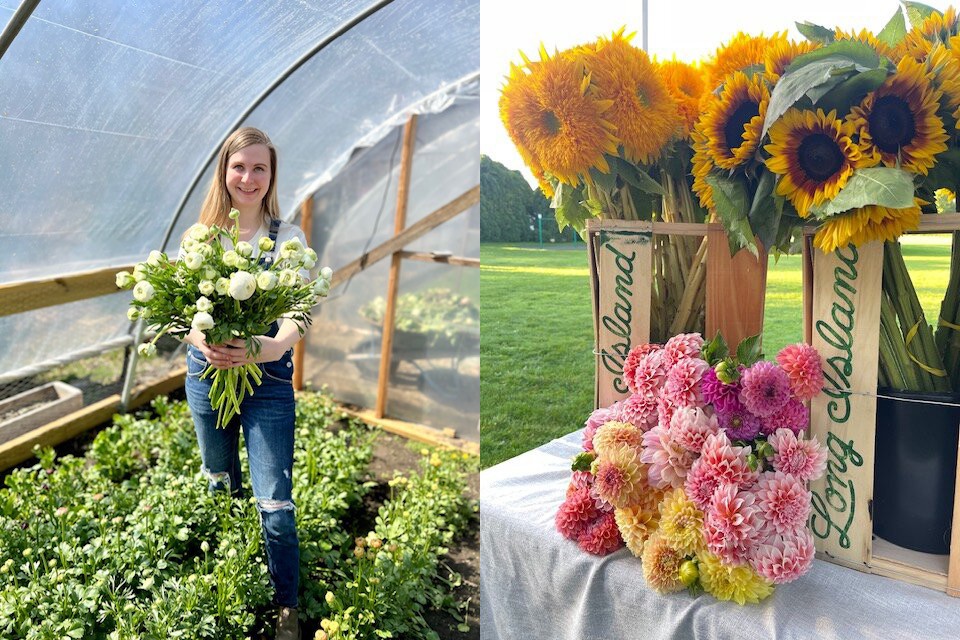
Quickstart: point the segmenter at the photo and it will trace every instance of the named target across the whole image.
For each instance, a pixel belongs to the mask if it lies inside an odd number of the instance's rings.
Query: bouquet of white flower
[[[237,337],[245,341],[248,357],[256,357],[262,348],[256,337],[265,334],[281,316],[294,321],[302,335],[311,321],[310,313],[318,298],[328,295],[332,270],[325,266],[313,283],[307,283],[298,270],[314,268],[317,254],[295,238],[281,244],[277,259],[266,265],[253,257],[254,246],[239,240],[239,223],[231,230],[197,224],[191,227],[181,246],[181,260],[172,263],[164,253],[152,251],[146,261],[136,264],[132,274],[123,270],[115,276],[118,288],[133,288],[133,300],[127,314],[132,321],[142,317],[157,334],[153,340],[137,347],[141,356],[150,357],[156,354],[156,341],[164,334],[185,335],[193,328],[203,332],[207,343],[213,346]],[[253,363],[227,369],[217,369],[210,364],[201,376],[202,380],[212,375],[211,406],[218,412],[217,427],[223,427],[238,413],[243,398],[262,382],[259,366]],[[258,249],[263,253],[273,250],[274,244],[270,238],[261,238]],[[234,248],[226,250],[222,238],[229,238]],[[232,209],[230,219],[237,220],[239,212]]]

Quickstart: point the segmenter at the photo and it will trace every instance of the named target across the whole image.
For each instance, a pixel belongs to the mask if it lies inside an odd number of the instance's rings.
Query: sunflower
[[[755,154],[759,142],[770,94],[761,74],[756,74],[749,77],[741,72],[736,72],[727,78],[719,97],[715,97],[705,103],[700,123],[702,133],[706,136],[711,161],[719,168],[732,169],[748,161]]]
[[[960,107],[960,49],[954,50],[942,44],[938,44],[933,47],[925,61],[926,69],[935,89],[942,91],[941,107],[951,113]],[[956,36],[957,40],[960,40],[960,36]]]
[[[680,129],[681,123],[676,104],[644,51],[629,44],[632,34],[624,37],[622,28],[608,39],[602,38],[598,40],[594,53],[584,52],[583,62],[591,77],[592,84],[599,98],[612,104],[605,116],[614,124],[622,144],[624,157],[632,162],[648,164],[656,160],[663,148]]]
[[[863,29],[859,32],[852,31],[848,32],[836,28],[834,34],[834,41],[847,40],[860,42],[868,45],[872,48],[879,54],[893,60],[899,59],[893,47],[886,44],[881,41],[870,31]]]
[[[801,217],[806,217],[811,206],[820,204],[834,197],[842,188],[855,168],[860,156],[859,150],[850,137],[853,126],[836,118],[835,110],[826,114],[820,109],[815,112],[791,108],[769,129],[771,143],[764,148],[771,155],[766,161],[767,168],[781,176],[777,188],[777,193],[787,197],[793,204]]]
[[[766,74],[769,81],[776,82],[793,60],[799,56],[819,48],[820,44],[815,42],[805,41],[798,43],[785,39],[771,42],[767,50],[764,62]]]
[[[881,162],[888,167],[901,166],[908,171],[925,175],[935,163],[935,156],[946,150],[947,134],[937,113],[942,92],[933,87],[924,66],[908,56],[898,63],[896,73],[888,77],[878,89],[867,95],[860,104],[852,108],[846,119],[859,135],[859,144],[865,165],[870,166]]]
[[[776,33],[769,37],[763,35],[751,36],[739,31],[729,42],[717,49],[713,56],[705,62],[704,67],[706,79],[706,85],[709,91],[713,91],[731,73],[744,70],[755,65],[764,66],[768,50],[772,45],[778,45],[787,41],[786,32]]]
[[[699,115],[699,104],[705,86],[703,73],[699,67],[673,59],[672,60],[656,63],[657,70],[668,91],[676,102],[681,121],[683,138],[688,138]]]
[[[615,154],[618,140],[614,134],[615,128],[605,115],[612,103],[598,98],[589,91],[589,75],[585,74],[582,64],[557,54],[550,58],[541,47],[541,60],[534,62],[527,61],[523,66],[512,65],[507,84],[503,87],[499,104],[501,117],[513,142],[529,165],[537,168],[541,175],[546,171],[567,184],[577,185],[581,179],[589,179],[589,169],[593,167],[604,173],[609,172],[609,165],[604,157],[605,153]]]
[[[691,160],[691,172],[694,178],[692,188],[697,195],[702,207],[711,212],[715,210],[715,204],[712,187],[706,180],[715,167],[710,157],[707,136],[701,131],[702,120],[698,120],[691,134],[692,146],[694,154]]]
[[[878,205],[870,205],[827,219],[817,232],[813,243],[825,253],[830,253],[839,248],[845,247],[851,244],[857,246],[876,240],[892,241],[907,231],[919,228],[921,212],[918,202],[915,206],[901,209],[894,209]]]
[[[950,39],[958,34],[958,19],[954,7],[949,7],[943,14],[934,11],[919,25],[909,31],[895,48],[895,55],[901,57],[908,55],[918,62],[923,62],[934,46],[938,43],[947,43]]]

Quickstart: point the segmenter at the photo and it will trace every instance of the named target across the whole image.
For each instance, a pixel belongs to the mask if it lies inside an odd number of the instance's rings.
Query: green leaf
[[[898,7],[895,13],[882,30],[877,35],[877,39],[889,46],[894,47],[900,43],[907,33],[905,22],[901,9]]]
[[[748,208],[748,195],[742,180],[712,174],[706,177],[706,181],[712,188],[717,212],[727,233],[732,256],[741,248],[747,248],[754,256],[759,255],[754,239],[754,235],[747,216]]]
[[[774,189],[777,177],[767,169],[762,171],[748,216],[751,228],[764,247],[770,247],[775,244],[783,209],[783,199],[774,197]]]
[[[729,356],[729,348],[721,333],[718,331],[714,338],[709,342],[703,345],[701,352],[702,357],[712,366],[716,365],[720,361]]]
[[[817,107],[827,112],[835,109],[840,116],[849,111],[852,106],[859,103],[866,94],[878,88],[884,81],[888,74],[886,68],[879,68],[857,73],[834,86],[821,97],[815,101]]]
[[[806,21],[802,22],[796,22],[795,24],[799,32],[811,42],[818,42],[824,44],[828,44],[834,41],[834,32],[822,26]]]
[[[801,55],[794,59],[784,72],[785,74],[796,71],[810,64],[827,59],[836,58],[843,59],[845,64],[853,63],[866,69],[878,67],[881,63],[879,55],[869,44],[855,40],[841,40],[807,53]]]
[[[586,451],[583,451],[573,458],[571,466],[571,471],[590,471],[592,463],[596,457],[594,453]]]
[[[593,167],[590,167],[589,172],[590,176],[594,183],[602,189],[608,192],[613,192],[616,188],[616,175],[614,171],[607,173],[602,172]]]
[[[810,208],[809,212],[820,220],[842,212],[868,205],[878,205],[898,209],[914,206],[914,187],[911,174],[901,169],[886,167],[874,167],[855,170],[842,190],[830,201]]]
[[[939,11],[927,5],[918,2],[904,1],[903,4],[912,27],[917,27],[921,25],[923,21],[933,13],[940,13]]]
[[[761,359],[763,355],[760,342],[760,335],[758,334],[744,339],[737,347],[737,359],[739,363],[747,367],[751,366]]]
[[[587,219],[594,217],[590,210],[581,204],[582,190],[573,188],[568,185],[560,183],[556,190],[551,205],[556,211],[556,220],[561,233],[566,226],[570,226],[583,236]]]
[[[641,168],[620,158],[616,158],[607,156],[608,163],[611,165],[612,172],[617,174],[628,184],[646,193],[659,195],[663,195],[663,191],[662,186]]]

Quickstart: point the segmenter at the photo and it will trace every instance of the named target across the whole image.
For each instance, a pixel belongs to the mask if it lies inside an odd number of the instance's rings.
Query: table
[[[583,553],[574,542],[564,539],[554,528],[554,517],[570,478],[569,461],[580,450],[581,432],[575,432],[481,472],[481,640],[528,640],[727,639],[874,639],[879,640],[960,639],[960,600],[940,592],[816,560],[809,573],[793,583],[778,586],[772,596],[755,606],[716,601],[711,595],[692,597],[685,592],[663,596],[650,589],[643,579],[640,562],[625,548],[603,558]]]

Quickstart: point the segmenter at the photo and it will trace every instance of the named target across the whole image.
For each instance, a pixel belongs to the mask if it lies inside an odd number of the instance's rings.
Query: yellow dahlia
[[[608,39],[602,38],[597,42],[595,52],[584,54],[583,60],[598,97],[612,105],[605,115],[615,126],[626,158],[632,162],[648,164],[656,160],[665,146],[679,131],[681,124],[676,104],[645,52],[629,43],[632,34],[624,37],[622,29]]]
[[[657,69],[660,76],[677,105],[677,109],[681,119],[682,132],[683,138],[689,138],[690,134],[699,115],[699,105],[705,86],[703,74],[698,67],[672,58],[672,60],[657,63]]]
[[[610,172],[604,153],[616,154],[618,141],[614,133],[615,128],[605,116],[612,103],[598,98],[589,90],[589,79],[580,63],[560,55],[550,57],[541,48],[541,60],[520,66],[512,65],[507,84],[503,87],[499,105],[501,117],[511,138],[522,154],[534,160],[537,167],[566,183],[576,186],[582,178],[587,180],[591,166],[605,173]]]
[[[719,48],[704,64],[707,92],[712,91],[720,85],[728,75],[734,72],[741,71],[755,65],[764,65],[769,47],[787,41],[786,32],[776,33],[769,37],[762,35],[752,36],[739,31],[730,41]]]
[[[684,555],[693,555],[705,548],[703,533],[703,523],[704,515],[686,495],[682,488],[677,488],[668,493],[660,505],[660,522],[659,526],[661,533],[670,545]]]
[[[798,43],[784,39],[771,42],[766,53],[764,64],[768,80],[775,82],[784,72],[791,62],[799,56],[821,47],[820,43],[804,41]]]
[[[863,29],[859,32],[851,31],[847,32],[836,27],[834,37],[836,41],[844,40],[857,41],[868,45],[876,51],[877,53],[890,59],[896,59],[896,53],[893,48],[877,39],[875,35],[868,30]]]
[[[825,253],[830,253],[839,248],[844,248],[850,244],[858,246],[877,240],[892,241],[907,231],[919,228],[921,212],[919,205],[900,209],[894,209],[878,205],[870,205],[827,219],[817,232],[813,243]]]
[[[663,494],[660,490],[651,489],[644,493],[639,502],[630,506],[614,510],[615,520],[626,545],[635,556],[640,557],[646,541],[657,529],[660,516],[657,505]]]
[[[736,602],[741,605],[758,602],[767,597],[773,592],[773,584],[760,576],[748,565],[729,566],[722,563],[720,559],[712,553],[706,551],[698,555],[698,565],[700,581],[704,589],[719,600]]]
[[[615,508],[623,508],[638,503],[649,488],[647,481],[646,465],[640,462],[637,452],[629,446],[621,446],[612,448],[594,461],[592,468],[594,475],[594,486],[599,497],[611,504]]]
[[[741,72],[736,72],[727,78],[720,96],[707,102],[699,125],[706,138],[711,161],[719,168],[732,169],[748,161],[755,154],[760,139],[770,94],[761,74],[748,76]]]
[[[882,162],[886,166],[895,167],[899,166],[908,171],[925,175],[935,163],[934,156],[946,150],[947,134],[937,113],[942,92],[932,86],[924,65],[906,56],[898,63],[896,73],[888,77],[880,87],[866,96],[860,104],[852,108],[846,119],[854,128],[859,137],[859,144],[865,167]]]
[[[771,126],[769,132],[771,143],[764,148],[771,154],[766,161],[767,168],[781,176],[777,188],[777,193],[786,197],[791,201],[801,217],[806,217],[811,206],[818,205],[835,197],[846,183],[860,158],[860,152],[851,139],[852,125],[837,120],[835,110],[826,114],[820,109],[815,112],[791,108]]]
[[[641,558],[644,578],[657,592],[666,593],[679,591],[684,588],[679,578],[679,567],[685,559],[683,554],[672,548],[666,540],[658,533],[654,533],[647,541],[644,546]]]
[[[602,456],[614,448],[622,446],[629,446],[639,453],[642,446],[643,432],[633,424],[615,421],[609,421],[602,425],[597,431],[593,439],[594,450],[598,456]]]
[[[707,136],[701,132],[702,120],[699,120],[691,133],[691,137],[694,154],[691,160],[691,172],[694,178],[692,188],[697,195],[702,207],[712,213],[715,209],[715,203],[712,188],[706,180],[714,168],[709,152]]]

